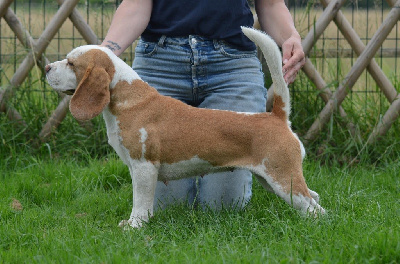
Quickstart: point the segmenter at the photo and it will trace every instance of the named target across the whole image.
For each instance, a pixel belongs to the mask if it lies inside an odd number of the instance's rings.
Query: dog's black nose
[[[47,73],[51,70],[51,66],[50,65],[46,65],[45,68],[45,72]]]

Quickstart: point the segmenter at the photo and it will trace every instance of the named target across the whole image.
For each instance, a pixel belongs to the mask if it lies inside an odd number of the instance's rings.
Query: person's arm
[[[118,57],[124,51],[140,36],[147,26],[150,19],[152,8],[152,0],[123,0],[117,9],[114,15],[107,34],[101,45],[110,48]]]
[[[261,28],[264,31],[272,37],[282,49],[283,55],[283,69],[285,81],[289,84],[293,82],[298,72],[305,63],[305,55],[301,43],[301,38],[295,27],[291,14],[285,4],[284,0],[255,0],[256,11]]]

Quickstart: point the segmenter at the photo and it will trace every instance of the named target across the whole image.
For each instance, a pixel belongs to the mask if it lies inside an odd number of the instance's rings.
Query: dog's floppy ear
[[[90,63],[82,79],[78,85],[76,91],[71,99],[69,108],[71,113],[77,120],[84,121],[89,120],[95,117],[100,114],[110,101],[109,83],[111,82],[109,74],[103,69],[105,68],[95,67],[94,63]]]

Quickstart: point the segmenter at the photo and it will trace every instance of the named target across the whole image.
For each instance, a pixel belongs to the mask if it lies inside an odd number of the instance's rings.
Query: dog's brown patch
[[[274,100],[272,112],[274,115],[281,119],[287,120],[287,114],[284,110],[285,104],[282,99],[282,97],[276,94],[274,94]]]

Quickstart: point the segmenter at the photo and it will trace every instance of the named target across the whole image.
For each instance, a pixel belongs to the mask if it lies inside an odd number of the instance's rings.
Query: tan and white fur
[[[297,136],[292,132],[289,121],[290,109],[289,91],[282,75],[281,54],[275,42],[266,34],[250,28],[242,28],[243,32],[260,47],[264,54],[270,70],[274,84],[274,104],[272,112],[252,114],[206,109],[200,109],[192,107],[172,98],[160,95],[157,91],[142,80],[133,69],[106,48],[93,45],[81,46],[70,52],[64,60],[52,63],[46,66],[47,78],[49,83],[56,91],[73,94],[70,103],[70,111],[77,120],[88,120],[102,113],[107,129],[108,141],[122,160],[129,168],[133,185],[133,208],[129,219],[121,222],[121,226],[139,227],[153,215],[153,204],[156,182],[172,180],[236,168],[244,168],[253,172],[264,188],[273,192],[304,214],[314,215],[326,212],[319,204],[319,195],[308,189],[303,176],[302,163],[305,151]]]

